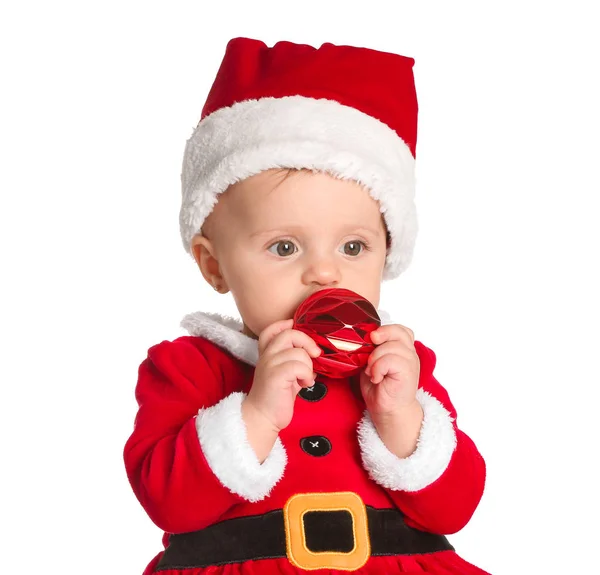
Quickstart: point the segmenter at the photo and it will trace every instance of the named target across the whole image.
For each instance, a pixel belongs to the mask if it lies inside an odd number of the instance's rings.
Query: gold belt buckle
[[[303,493],[292,496],[287,502],[284,508],[287,556],[291,563],[298,567],[306,570],[327,569],[334,569],[352,571],[358,569],[364,565],[370,556],[370,545],[366,509],[362,499],[354,492],[337,492],[335,493]],[[349,552],[328,551],[324,552],[314,552],[308,549],[306,542],[306,537],[303,518],[305,513],[313,511],[347,511],[351,514],[354,543],[353,549]]]

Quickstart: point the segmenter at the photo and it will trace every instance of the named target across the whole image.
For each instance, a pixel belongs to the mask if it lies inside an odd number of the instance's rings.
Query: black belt
[[[198,568],[253,560],[283,558],[287,556],[283,509],[261,515],[236,518],[223,521],[198,531],[169,535],[167,548],[156,566],[156,571],[171,569]],[[408,526],[404,521],[402,512],[392,509],[377,509],[366,506],[371,556],[422,554],[454,549],[445,536],[421,531]],[[305,514],[304,521],[307,548],[314,553],[326,551],[347,552],[353,548],[352,518],[343,511],[320,511],[316,514]]]

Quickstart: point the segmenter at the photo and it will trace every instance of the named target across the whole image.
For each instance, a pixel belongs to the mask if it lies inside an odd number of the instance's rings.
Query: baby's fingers
[[[293,319],[288,319],[275,322],[266,327],[259,335],[258,344],[259,355],[262,355],[271,342],[274,337],[285,330],[290,329],[293,325]]]
[[[304,362],[296,360],[290,360],[292,361],[287,361],[276,368],[279,371],[281,378],[290,383],[296,384],[301,388],[311,387],[314,385],[316,376],[311,367],[307,366]]]
[[[381,357],[375,361],[365,369],[365,374],[369,377],[371,382],[375,384],[381,383],[385,376],[391,376],[399,372],[398,365],[398,358],[393,356],[392,353]]]
[[[288,349],[299,348],[304,349],[309,356],[313,358],[317,357],[323,352],[312,338],[305,333],[298,330],[288,328],[276,333],[272,338],[264,350],[263,354],[271,356]]]

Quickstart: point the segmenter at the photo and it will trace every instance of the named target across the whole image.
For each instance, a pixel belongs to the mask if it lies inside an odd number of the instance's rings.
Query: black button
[[[326,438],[322,436],[310,436],[305,438],[301,439],[300,444],[303,450],[308,454],[313,456],[318,457],[326,455],[330,452],[332,447],[330,441]]]
[[[298,394],[303,399],[307,401],[314,402],[321,400],[325,396],[327,392],[327,387],[323,382],[316,381],[312,387],[306,388],[302,388]]]

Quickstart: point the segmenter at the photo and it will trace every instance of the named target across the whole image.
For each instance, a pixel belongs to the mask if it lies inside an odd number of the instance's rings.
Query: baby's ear
[[[190,244],[190,250],[197,264],[200,266],[201,257],[204,249],[209,249],[208,243],[209,241],[200,232],[192,237]]]
[[[218,260],[216,258],[216,253],[212,241],[200,233],[194,235],[190,243],[191,251],[198,266],[205,280],[212,286],[218,285],[221,289],[226,288],[224,280],[222,277]]]

